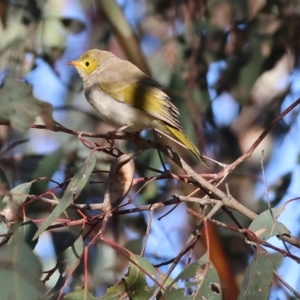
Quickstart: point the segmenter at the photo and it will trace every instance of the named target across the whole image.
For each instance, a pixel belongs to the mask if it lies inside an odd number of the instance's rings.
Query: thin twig
[[[300,294],[294,289],[280,276],[279,275],[274,269],[273,272],[273,273],[280,282],[292,293],[299,299],[300,299]]]
[[[144,256],[146,247],[148,240],[151,228],[152,222],[153,217],[154,209],[150,209],[149,219],[148,220],[147,229],[145,234],[144,241],[140,256]]]

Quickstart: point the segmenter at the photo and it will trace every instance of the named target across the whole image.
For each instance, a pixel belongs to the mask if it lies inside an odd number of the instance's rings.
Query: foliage
[[[297,1],[275,0],[237,1],[155,0],[125,1],[105,0],[94,1],[64,0],[26,0],[22,1],[0,1],[0,281],[1,299],[213,299],[268,299],[274,290],[287,299],[300,296],[295,287],[277,269],[288,262],[299,263],[297,251],[300,246],[299,234],[294,220],[299,217],[291,208],[298,199],[299,190],[289,193],[296,176],[299,153],[299,144],[283,153],[278,151],[291,134],[299,135],[297,106],[300,102],[291,97],[300,91],[294,89],[291,74],[298,69],[300,46],[300,6]],[[161,84],[181,113],[181,123],[187,134],[212,159],[209,170],[178,145],[165,137],[153,136],[151,132],[139,134],[112,131],[86,102],[81,83],[73,69],[66,64],[91,47],[105,49],[131,61]],[[283,172],[276,172],[293,156],[294,164]],[[289,226],[292,216],[284,217],[290,210],[296,217]],[[260,186],[263,190],[259,199],[254,195]],[[277,169],[269,169],[274,159]]]

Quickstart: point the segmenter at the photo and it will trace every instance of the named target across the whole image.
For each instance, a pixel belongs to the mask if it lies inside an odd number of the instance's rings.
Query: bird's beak
[[[78,66],[80,66],[81,65],[79,61],[71,61],[67,63],[69,64],[67,65],[71,65],[75,67]]]

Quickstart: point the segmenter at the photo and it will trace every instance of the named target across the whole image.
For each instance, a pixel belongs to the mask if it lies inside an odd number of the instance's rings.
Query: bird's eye
[[[85,63],[86,68],[87,67],[91,64],[87,61]]]

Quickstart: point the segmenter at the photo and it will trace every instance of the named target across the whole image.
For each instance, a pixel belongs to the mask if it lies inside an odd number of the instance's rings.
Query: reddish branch
[[[104,232],[109,218],[113,215],[127,214],[147,210],[153,211],[158,208],[168,205],[177,205],[185,201],[194,202],[205,206],[210,205],[213,209],[205,216],[201,216],[194,234],[191,235],[178,255],[172,261],[172,265],[168,273],[169,275],[183,255],[193,247],[199,237],[199,230],[207,220],[214,222],[211,218],[221,208],[231,208],[252,220],[256,218],[257,214],[248,209],[229,194],[222,191],[216,185],[221,181],[241,163],[251,156],[253,152],[270,131],[293,109],[300,104],[300,98],[286,109],[275,119],[270,124],[248,150],[248,151],[231,164],[225,167],[224,170],[216,174],[207,174],[207,176],[197,174],[179,155],[163,145],[155,141],[145,140],[135,134],[125,133],[121,135],[115,135],[113,140],[129,140],[135,143],[138,147],[138,153],[150,148],[154,148],[165,154],[185,171],[187,175],[176,175],[170,172],[165,172],[157,176],[146,178],[135,179],[135,184],[142,181],[147,182],[154,180],[171,178],[183,181],[201,188],[205,190],[209,196],[202,198],[176,196],[169,200],[146,206],[130,209],[116,210],[110,201],[110,195],[106,193],[105,199],[104,203],[94,204],[73,204],[70,206],[81,211],[89,209],[97,209],[103,211],[98,216],[90,218],[82,213],[82,219],[71,221],[68,220],[60,224],[51,225],[48,229],[81,224],[95,227],[95,224],[101,224],[100,229],[87,247],[89,247],[99,240],[108,241],[104,236]],[[83,144],[90,149],[102,151],[114,157],[121,157],[123,154],[119,149],[113,148],[100,147],[95,143],[84,138],[103,138],[107,140],[111,140],[111,134],[101,134],[72,130],[58,124],[56,124],[54,128],[50,129],[43,125],[34,125],[31,126],[32,129],[49,130],[70,134],[78,137]],[[217,223],[218,226],[223,226],[246,235],[248,239],[258,245],[264,245],[272,248],[286,256],[288,256],[299,262],[299,258],[285,251],[278,249],[264,241],[260,241],[254,233],[247,229],[242,229],[228,225]],[[300,248],[300,240],[294,237],[283,235],[279,238],[295,246]],[[56,200],[47,199],[42,197],[30,196],[32,200],[41,200],[56,204]],[[203,177],[214,177],[213,183],[208,181]],[[87,268],[87,249],[85,249],[85,268]],[[147,236],[150,232],[151,220],[150,218],[148,225]],[[2,122],[0,125],[10,126],[10,122]],[[65,184],[58,184],[57,187],[61,188]],[[146,244],[144,244],[142,254],[144,251]],[[161,284],[157,285],[161,288]]]

